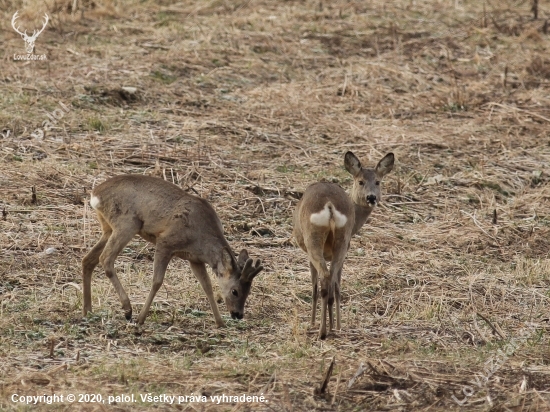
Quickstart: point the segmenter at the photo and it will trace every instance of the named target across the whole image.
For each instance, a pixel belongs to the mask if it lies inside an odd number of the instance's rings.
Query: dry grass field
[[[439,410],[550,411],[550,259],[550,63],[549,2],[539,0],[536,20],[532,1],[424,0],[287,0],[156,0],[0,0],[0,389],[0,410],[83,410],[288,411]],[[80,260],[100,236],[100,227],[87,201],[92,187],[121,172],[160,176],[210,201],[223,222],[227,239],[236,251],[245,247],[266,266],[253,285],[243,321],[231,321],[223,304],[219,305],[228,328],[216,329],[207,298],[184,261],[173,260],[142,330],[126,320],[115,290],[99,267],[92,282],[94,313],[83,319]],[[307,185],[323,179],[350,188],[352,179],[343,166],[343,155],[349,149],[371,166],[390,150],[396,154],[396,167],[383,183],[383,202],[351,243],[342,278],[342,329],[319,342],[316,327],[310,327],[311,288],[307,257],[292,241],[291,213]],[[135,318],[151,287],[153,246],[136,237],[117,259],[117,272],[132,301]],[[12,402],[12,395],[86,394],[135,394],[136,402],[111,404],[90,402],[27,406]],[[188,396],[265,395],[267,403],[180,403],[141,401],[139,394]],[[39,28],[45,11],[51,19],[36,41],[35,54],[47,54],[46,61],[14,61],[13,54],[24,54],[24,42],[10,25],[16,9],[22,29]],[[320,388],[333,358],[334,364],[324,392]]]

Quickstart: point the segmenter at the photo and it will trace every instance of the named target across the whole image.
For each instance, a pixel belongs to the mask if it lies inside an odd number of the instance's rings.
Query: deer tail
[[[329,217],[329,224],[330,232],[332,235],[332,243],[331,247],[333,248],[334,246],[336,235],[336,223],[334,211],[335,211],[334,205],[330,202],[326,202],[328,203],[326,205],[328,209],[330,214]]]

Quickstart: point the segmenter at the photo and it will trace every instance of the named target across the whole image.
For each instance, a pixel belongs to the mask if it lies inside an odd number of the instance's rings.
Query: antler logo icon
[[[33,30],[33,34],[30,36],[28,36],[26,30],[23,32],[20,31],[19,27],[16,27],[16,21],[18,17],[18,10],[13,16],[12,21],[12,26],[17,33],[21,35],[26,44],[25,49],[28,54],[32,54],[34,50],[35,44],[36,39],[42,32],[45,28],[49,20],[49,17],[46,13],[44,17],[45,19],[43,26],[40,30]]]

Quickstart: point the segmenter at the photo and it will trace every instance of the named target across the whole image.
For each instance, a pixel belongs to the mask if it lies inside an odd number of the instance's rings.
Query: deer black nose
[[[369,203],[374,204],[376,203],[376,199],[377,199],[376,195],[368,195],[366,198]]]
[[[239,319],[239,320],[243,319],[244,315],[241,313],[235,311],[231,311],[231,317],[234,319]]]

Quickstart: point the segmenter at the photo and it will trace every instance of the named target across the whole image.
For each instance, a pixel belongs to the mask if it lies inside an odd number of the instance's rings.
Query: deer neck
[[[230,251],[232,251],[229,245],[225,240],[221,241],[217,238],[218,242],[214,243],[205,251],[204,256],[204,261],[210,266],[217,277],[223,276],[219,271],[222,264],[222,252],[225,247]],[[214,242],[214,239],[211,240]]]
[[[180,258],[194,262],[198,262],[206,264],[211,267],[216,276],[219,276],[218,270],[222,257],[222,250],[225,248],[231,249],[229,245],[225,239],[222,240],[215,236],[204,237],[200,242],[198,242],[192,245],[185,245],[175,254]]]
[[[374,208],[375,207],[367,207],[361,206],[355,203],[354,202],[355,214],[354,226],[353,228],[352,235],[356,234],[361,228],[364,224],[372,212]]]

